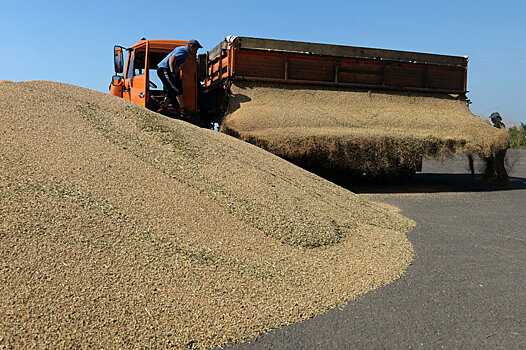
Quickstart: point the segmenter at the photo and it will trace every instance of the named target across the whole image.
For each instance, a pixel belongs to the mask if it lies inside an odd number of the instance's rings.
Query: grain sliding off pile
[[[320,170],[324,173],[339,173],[380,175],[396,173],[415,168],[423,157],[453,156],[461,152],[484,155],[507,146],[507,133],[492,127],[471,114],[466,102],[449,96],[423,95],[412,93],[363,92],[304,86],[264,85],[253,83],[235,83],[231,89],[233,94],[229,104],[229,114],[222,125],[221,131],[252,143],[308,169]]]
[[[413,228],[413,221],[364,200],[261,149],[228,136],[164,117],[119,98],[62,83],[37,81],[18,83],[1,81],[0,92],[0,345],[19,347],[145,347],[160,348],[166,346],[208,348],[253,337],[267,330],[308,318],[398,278],[409,265],[414,251],[403,233]]]

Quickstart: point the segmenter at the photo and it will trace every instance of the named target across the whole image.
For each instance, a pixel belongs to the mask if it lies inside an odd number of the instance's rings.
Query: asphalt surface
[[[516,151],[508,151],[508,158],[512,164],[510,185],[506,187],[481,182],[479,175],[473,180],[467,170],[467,159],[439,162],[433,160],[425,161],[423,172],[415,177],[412,183],[404,185],[372,186],[351,189],[371,200],[385,202],[399,207],[403,214],[417,221],[417,228],[407,235],[415,248],[416,257],[404,276],[396,282],[366,294],[345,305],[303,322],[272,331],[253,342],[232,345],[231,349],[354,349],[358,348],[377,349],[468,349],[481,348],[526,349],[526,150]]]

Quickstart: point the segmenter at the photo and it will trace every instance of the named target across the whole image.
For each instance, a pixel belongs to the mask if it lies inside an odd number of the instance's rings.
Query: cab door
[[[123,94],[123,97],[133,102],[142,106],[146,106],[148,82],[148,73],[145,68],[146,64],[146,45],[144,46],[130,50],[128,63],[125,75],[125,90]]]

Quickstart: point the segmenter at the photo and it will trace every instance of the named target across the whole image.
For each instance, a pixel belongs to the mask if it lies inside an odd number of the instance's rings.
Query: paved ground
[[[414,219],[419,224],[409,237],[415,248],[416,258],[404,277],[396,282],[369,293],[339,309],[331,310],[315,318],[270,332],[255,342],[235,345],[232,349],[284,349],[423,348],[494,348],[513,349],[526,348],[526,151],[509,151],[509,157],[514,164],[510,186],[506,188],[473,183],[466,169],[465,160],[440,162],[426,160],[422,174],[417,175],[411,185],[380,187],[365,187],[353,190],[372,200],[385,202],[399,207],[405,215]]]

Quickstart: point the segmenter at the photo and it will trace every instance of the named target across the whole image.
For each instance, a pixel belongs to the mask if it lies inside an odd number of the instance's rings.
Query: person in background
[[[484,173],[484,177],[487,179],[492,176],[496,173],[497,177],[497,181],[503,183],[508,183],[509,179],[507,172],[505,168],[505,158],[507,149],[501,149],[494,154],[484,159],[486,165]],[[502,121],[501,115],[497,112],[495,112],[490,115],[490,119],[494,127],[501,129],[505,129],[505,125]]]
[[[157,73],[163,84],[164,100],[164,104],[158,112],[161,112],[171,104],[174,98],[177,100],[181,110],[181,117],[184,119],[189,119],[190,115],[185,106],[182,83],[180,73],[190,54],[191,55],[195,56],[199,48],[203,48],[197,40],[192,39],[188,41],[186,46],[181,46],[176,48],[163,59],[158,65]]]

